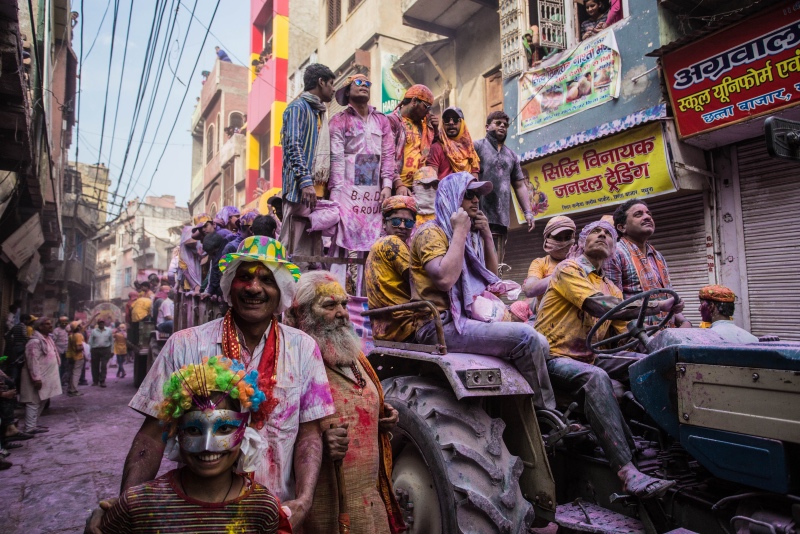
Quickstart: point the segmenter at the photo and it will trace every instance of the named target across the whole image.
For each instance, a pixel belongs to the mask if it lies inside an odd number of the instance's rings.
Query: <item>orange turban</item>
[[[433,104],[434,100],[434,96],[431,90],[426,86],[421,84],[417,84],[410,87],[406,92],[403,98],[416,98],[429,104]]]
[[[709,285],[700,289],[699,294],[699,298],[702,300],[709,300],[713,301],[731,303],[735,302],[736,296],[731,289],[721,285]]]
[[[394,211],[401,209],[407,209],[411,211],[416,215],[417,211],[417,204],[415,198],[410,196],[395,195],[390,197],[383,201],[382,206],[382,213],[384,216]]]

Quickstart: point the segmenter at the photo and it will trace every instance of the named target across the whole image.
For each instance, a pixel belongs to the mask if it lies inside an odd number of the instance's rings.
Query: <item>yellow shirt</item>
[[[593,363],[594,355],[586,345],[586,337],[589,331],[597,322],[596,318],[582,310],[582,305],[587,298],[599,294],[622,298],[622,292],[599,271],[583,255],[579,258],[565,260],[556,267],[538,310],[537,318],[534,327],[548,339],[551,357],[568,357],[587,363]],[[626,331],[626,321],[622,320],[610,321],[610,325],[618,334]],[[609,320],[597,329],[596,340],[603,340],[609,327]]]
[[[547,256],[535,259],[532,261],[528,270],[527,277],[534,277],[541,280],[552,274],[558,264],[551,256],[547,255]]]
[[[76,360],[80,360],[84,359],[84,355],[83,348],[84,338],[81,333],[74,333],[69,336],[69,338],[66,356],[67,359]]]
[[[127,354],[127,337],[126,333],[118,330],[113,334],[114,346],[114,355],[122,355]]]
[[[450,306],[449,294],[436,288],[424,267],[430,261],[446,254],[449,246],[449,242],[445,233],[436,225],[432,224],[424,227],[414,236],[411,246],[411,274],[412,300],[417,301],[426,300],[431,301],[440,313],[449,310]]]
[[[152,300],[145,296],[141,296],[131,305],[131,318],[133,322],[139,322],[151,314],[152,306]]]
[[[411,259],[409,247],[397,236],[384,236],[374,243],[369,253],[366,264],[366,289],[369,309],[373,309],[408,303],[411,299],[411,292],[408,275]],[[374,339],[383,340],[404,341],[414,333],[414,313],[410,311],[400,311],[383,317],[371,316],[372,331]]]
[[[435,213],[427,214],[422,214],[418,213],[416,216],[416,226],[419,227],[423,224],[435,218]]]

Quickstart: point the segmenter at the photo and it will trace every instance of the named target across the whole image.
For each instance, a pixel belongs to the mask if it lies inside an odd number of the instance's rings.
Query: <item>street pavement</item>
[[[0,472],[0,534],[29,533],[82,533],[86,518],[100,500],[118,495],[124,461],[135,434],[143,421],[143,416],[126,406],[136,390],[133,386],[131,365],[126,365],[128,378],[116,379],[116,368],[108,368],[107,388],[83,386],[78,389],[85,395],[71,398],[65,394],[52,399],[50,407],[40,419],[38,424],[49,427],[49,431],[22,443],[23,447],[13,450],[7,459],[14,464],[10,469]],[[555,524],[545,528],[532,530],[537,534],[555,534]],[[159,475],[176,467],[164,458]]]
[[[135,392],[132,381],[132,365],[126,365],[127,378],[115,379],[117,368],[108,368],[107,388],[80,386],[83,397],[69,397],[65,394],[52,399],[50,407],[40,419],[38,424],[49,427],[49,431],[22,443],[23,447],[12,450],[7,460],[13,462],[13,467],[0,473],[0,532],[7,534],[18,533],[78,533],[83,531],[86,517],[100,500],[118,495],[124,461],[135,434],[143,421],[143,416],[126,406]],[[174,468],[174,463],[164,459],[161,468],[162,473]]]

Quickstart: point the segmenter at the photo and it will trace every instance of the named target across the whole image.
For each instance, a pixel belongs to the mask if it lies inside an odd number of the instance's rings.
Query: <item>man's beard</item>
[[[507,134],[502,135],[502,136],[495,131],[493,130],[487,132],[487,136],[494,138],[498,143],[502,143],[506,140]]]
[[[329,323],[323,321],[316,317],[310,317],[314,313],[310,311],[308,318],[302,321],[301,329],[315,340],[319,346],[324,362],[330,366],[338,365],[348,366],[355,362],[362,350],[361,341],[355,333],[352,323],[341,319],[337,319]]]

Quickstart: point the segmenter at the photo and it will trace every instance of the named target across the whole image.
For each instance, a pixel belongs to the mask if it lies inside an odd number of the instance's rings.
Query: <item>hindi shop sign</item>
[[[547,218],[557,215],[574,213],[609,205],[618,204],[632,198],[646,197],[676,191],[669,168],[661,124],[656,122],[528,164],[522,169],[531,177],[529,182],[530,206],[536,218]],[[524,216],[514,200],[519,222],[524,222]]]
[[[689,137],[794,105],[800,101],[800,2],[793,0],[749,18],[734,26],[664,55],[662,59],[670,98],[681,138]]]
[[[519,132],[523,133],[543,127],[585,110],[605,103],[619,96],[620,84],[621,61],[613,30],[607,30],[595,38],[583,41],[568,58],[554,65],[523,73],[519,78],[518,104]]]

